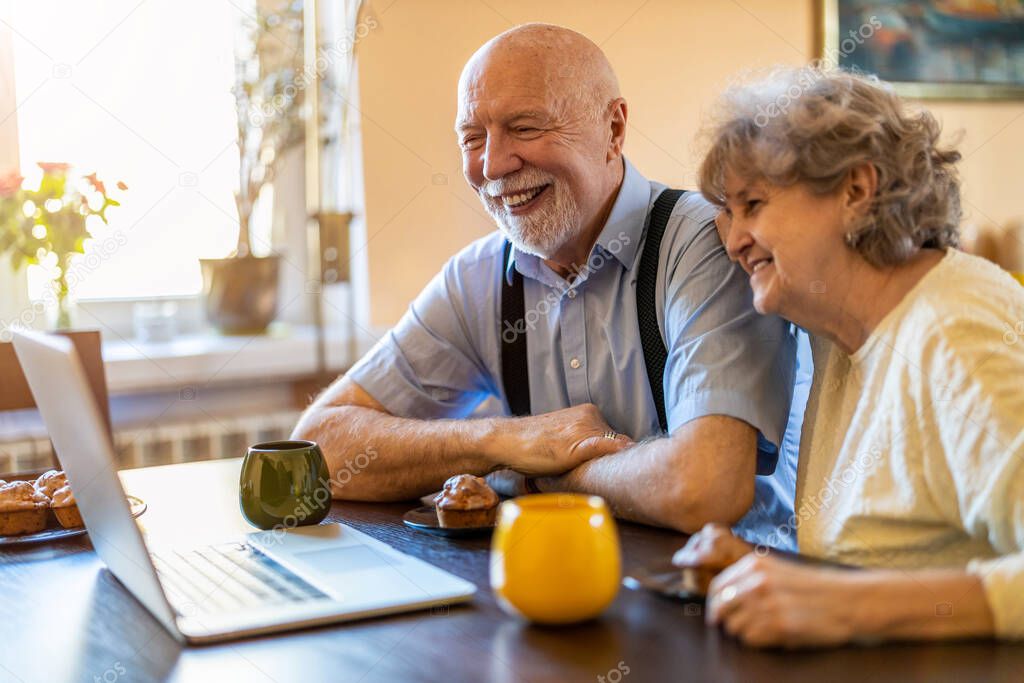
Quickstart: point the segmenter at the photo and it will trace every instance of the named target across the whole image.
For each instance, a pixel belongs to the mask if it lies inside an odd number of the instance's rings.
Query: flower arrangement
[[[42,174],[38,189],[23,188],[24,178],[14,171],[0,177],[0,255],[9,254],[11,267],[16,271],[26,264],[51,265],[58,309],[57,328],[70,327],[70,318],[67,306],[69,291],[68,273],[75,255],[85,253],[86,241],[92,236],[87,227],[87,219],[94,216],[107,224],[106,210],[121,205],[108,194],[105,185],[94,173],[82,176],[77,184],[69,178],[70,164],[39,162]],[[117,182],[117,189],[124,191],[128,187],[122,182]]]

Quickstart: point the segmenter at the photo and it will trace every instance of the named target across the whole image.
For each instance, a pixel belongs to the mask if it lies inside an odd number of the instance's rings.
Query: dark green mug
[[[310,441],[293,440],[261,443],[250,447],[243,460],[240,478],[240,506],[243,517],[260,529],[289,528],[320,523],[327,515],[331,506],[330,473],[325,459],[318,445]]]

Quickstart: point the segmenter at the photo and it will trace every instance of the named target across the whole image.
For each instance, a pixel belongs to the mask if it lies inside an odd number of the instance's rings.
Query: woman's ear
[[[876,167],[867,161],[853,167],[850,171],[844,186],[844,197],[843,208],[845,212],[849,212],[850,218],[860,218],[869,212],[878,187],[878,173]]]

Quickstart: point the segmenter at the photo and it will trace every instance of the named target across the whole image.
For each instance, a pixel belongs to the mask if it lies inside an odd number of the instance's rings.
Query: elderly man
[[[643,178],[623,156],[628,111],[610,64],[597,46],[580,34],[555,26],[532,24],[514,28],[489,41],[472,56],[460,78],[456,127],[466,178],[500,229],[456,254],[413,303],[398,325],[305,412],[294,435],[319,441],[334,473],[353,468],[352,458],[373,449],[360,468],[334,487],[335,497],[360,500],[406,500],[438,489],[448,476],[459,473],[489,475],[506,491],[575,491],[601,495],[623,518],[693,532],[709,521],[736,523],[760,500],[745,522],[751,528],[786,516],[793,502],[754,474],[772,471],[786,432],[794,381],[795,341],[789,326],[779,319],[755,314],[745,275],[729,261],[714,227],[715,210],[696,193],[661,195],[664,188]],[[488,396],[499,400],[505,416],[479,417],[473,413]],[[792,482],[792,457],[780,468]]]

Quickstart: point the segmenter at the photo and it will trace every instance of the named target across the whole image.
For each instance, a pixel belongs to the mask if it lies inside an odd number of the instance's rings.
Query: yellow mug
[[[1016,279],[1024,286],[1024,271],[1020,272],[1011,272],[1010,274]]]
[[[617,595],[621,577],[620,547],[615,522],[604,500],[596,496],[562,493],[549,493],[524,496],[502,503],[492,543],[490,570],[491,585],[501,607],[508,613],[541,624],[567,624],[594,618],[603,612]]]

